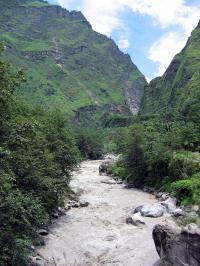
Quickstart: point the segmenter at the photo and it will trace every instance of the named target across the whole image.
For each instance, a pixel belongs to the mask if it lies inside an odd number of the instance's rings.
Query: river
[[[98,266],[102,265],[109,266],[149,266],[156,265],[159,258],[156,252],[152,237],[152,227],[164,218],[144,218],[146,225],[137,226],[126,224],[126,217],[130,215],[134,207],[148,203],[155,203],[156,201],[153,195],[134,189],[126,189],[120,184],[108,185],[100,181],[111,178],[107,176],[100,176],[98,172],[99,165],[103,161],[87,161],[82,163],[80,169],[74,173],[70,186],[75,191],[82,191],[81,199],[89,202],[89,206],[85,208],[74,208],[68,211],[66,215],[58,219],[50,229],[49,235],[45,237],[46,245],[37,251],[46,260],[46,265],[69,266]]]

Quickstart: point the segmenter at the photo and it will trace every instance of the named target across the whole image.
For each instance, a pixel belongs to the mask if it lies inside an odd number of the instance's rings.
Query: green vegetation
[[[3,62],[1,57],[0,62],[0,169],[0,225],[1,229],[0,240],[0,265],[26,265],[27,256],[31,251],[31,244],[37,244],[38,240],[37,229],[42,227],[47,224],[53,211],[64,204],[64,199],[69,191],[68,185],[72,171],[77,165],[79,158],[79,153],[71,130],[68,128],[66,119],[60,111],[55,111],[49,114],[40,108],[32,109],[15,99],[14,93],[17,87],[24,81],[24,77],[21,71],[15,73],[8,63]]]
[[[135,186],[141,188],[144,186],[152,186],[158,189],[166,190],[177,196],[181,204],[199,204],[200,183],[200,156],[199,152],[200,142],[200,130],[198,122],[194,125],[189,122],[182,128],[178,127],[178,121],[168,122],[158,118],[145,121],[140,118],[140,124],[136,123],[127,128],[122,128],[118,130],[117,136],[115,136],[116,152],[122,154],[120,161],[118,162],[109,169],[114,175],[118,175],[125,179],[129,182],[133,182]],[[184,134],[180,130],[187,127],[187,132],[192,134],[193,138],[185,140]],[[197,130],[193,131],[194,127]]]
[[[22,5],[22,6],[27,7],[40,7],[49,6],[49,4],[48,3],[44,1],[45,2],[41,1],[32,1],[28,2]]]
[[[145,91],[139,115],[134,119],[129,127],[118,129],[118,133],[115,137],[115,146],[116,152],[122,154],[120,161],[109,170],[116,175],[119,175],[128,181],[133,183],[138,187],[149,186],[168,191],[177,197],[182,204],[200,204],[199,198],[200,194],[200,116],[199,118],[200,102],[199,54],[200,48],[199,44],[200,34],[200,23],[192,34],[186,46],[181,53],[176,56],[163,76],[152,81],[149,86],[145,86]]]

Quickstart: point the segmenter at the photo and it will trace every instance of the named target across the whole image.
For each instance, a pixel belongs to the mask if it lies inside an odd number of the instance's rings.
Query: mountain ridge
[[[109,104],[127,107],[131,113],[137,113],[146,80],[137,67],[133,64],[129,55],[123,53],[112,40],[103,35],[93,31],[91,25],[86,19],[81,12],[73,11],[69,11],[57,5],[51,5],[44,1],[18,0],[14,8],[7,3],[0,12],[1,22],[0,30],[1,36],[0,41],[4,42],[6,46],[6,57],[13,63],[18,66],[22,66],[27,73],[29,82],[17,91],[17,96],[34,106],[38,104],[50,109],[59,108],[66,113],[72,115],[80,108],[94,105],[101,106],[103,111],[105,105]]]

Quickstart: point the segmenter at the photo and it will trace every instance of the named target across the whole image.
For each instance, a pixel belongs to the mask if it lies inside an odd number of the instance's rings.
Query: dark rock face
[[[155,243],[156,249],[164,265],[169,266],[200,266],[200,229],[195,224],[191,224],[182,229],[173,222],[169,221],[165,224],[157,224],[153,230],[153,238]]]

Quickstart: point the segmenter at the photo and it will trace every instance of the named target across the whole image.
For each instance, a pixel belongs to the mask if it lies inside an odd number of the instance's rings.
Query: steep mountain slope
[[[80,12],[70,12],[58,6],[51,5],[41,0],[34,1],[30,0],[16,0],[8,1],[0,0],[1,7],[0,14],[0,41],[4,41],[6,48],[6,57],[17,66],[23,67],[27,73],[29,82],[17,91],[17,95],[32,105],[41,104],[51,109],[58,108],[72,116],[75,112],[80,113],[80,109],[83,112],[96,106],[102,110],[109,112],[111,109],[118,112],[133,113],[137,112],[144,86],[146,82],[145,78],[133,63],[128,55],[121,52],[113,41],[105,36],[93,31],[90,24]]]
[[[192,33],[184,49],[180,53],[175,56],[170,65],[162,77],[157,78],[152,81],[149,85],[145,87],[144,95],[141,106],[141,114],[147,114],[160,113],[166,108],[170,107],[182,114],[183,116],[197,121],[198,118],[200,122],[200,116],[199,112],[200,108],[200,22]]]

